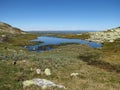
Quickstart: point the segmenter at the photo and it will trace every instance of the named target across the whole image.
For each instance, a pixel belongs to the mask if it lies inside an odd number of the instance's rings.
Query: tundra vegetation
[[[14,35],[12,34],[6,38],[8,39],[6,40],[1,42],[0,45],[0,90],[42,90],[42,88],[38,86],[33,85],[23,88],[22,82],[26,80],[30,80],[35,78],[46,79],[55,82],[56,84],[60,84],[64,86],[69,90],[119,90],[120,88],[120,55],[119,57],[120,49],[120,39],[117,39],[113,42],[104,42],[103,47],[96,49],[94,49],[88,46],[80,44],[68,44],[60,46],[54,49],[49,51],[45,51],[40,53],[32,52],[27,51],[27,49],[22,47],[27,45],[36,44],[28,41],[38,36],[35,34],[31,34],[27,33],[27,34]],[[50,69],[51,75],[48,76],[44,74],[44,72],[46,68]],[[64,90],[59,88],[54,87],[50,87],[50,88],[44,90]],[[36,69],[37,70],[40,69],[41,73],[39,74],[36,73]],[[70,75],[74,73],[78,75]]]

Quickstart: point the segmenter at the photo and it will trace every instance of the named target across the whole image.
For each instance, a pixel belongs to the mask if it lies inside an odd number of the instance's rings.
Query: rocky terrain
[[[11,25],[1,22],[0,23],[0,42],[2,42],[6,41],[9,36],[14,35],[26,34],[27,33],[23,31],[18,28],[14,27],[11,26]]]
[[[13,27],[9,25],[4,23],[0,23],[0,41],[3,43],[0,43],[0,90],[67,90],[119,90],[120,88],[120,55],[119,57],[120,49],[120,39],[118,39],[113,42],[104,42],[103,46],[99,49],[94,49],[85,45],[79,44],[72,44],[60,46],[50,51],[44,51],[40,53],[36,53],[35,51],[31,52],[28,52],[23,46],[31,45],[36,44],[28,41],[38,37],[38,35],[36,34],[29,34],[31,33],[23,34],[26,33],[20,30],[17,30]],[[74,34],[75,35],[68,34],[58,35],[59,37],[88,39],[92,41],[95,40],[96,42],[98,37],[101,39],[97,42],[107,41],[109,37],[111,41],[119,37],[120,32],[119,34],[120,28],[115,29],[102,32],[98,32],[79,34],[78,35]],[[100,36],[103,35],[104,37]]]
[[[98,42],[102,43],[105,42],[115,42],[113,41],[119,38],[120,38],[120,27],[117,28],[114,28],[110,30],[98,32],[89,32],[90,37],[87,39],[86,40]]]
[[[8,24],[1,22],[0,23],[0,33],[4,33],[15,34],[25,34],[25,32],[18,28],[12,26]]]

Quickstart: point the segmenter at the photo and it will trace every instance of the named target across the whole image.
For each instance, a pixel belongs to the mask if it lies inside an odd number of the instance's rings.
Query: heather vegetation
[[[0,90],[40,90],[44,89],[36,85],[26,86],[28,87],[23,88],[23,81],[32,79],[37,78],[49,80],[57,84],[63,85],[68,90],[119,90],[120,86],[120,55],[119,57],[120,49],[120,39],[118,39],[113,42],[105,42],[103,43],[103,47],[96,49],[94,49],[88,46],[80,44],[65,44],[57,46],[54,47],[56,48],[49,51],[44,51],[40,53],[34,52],[30,52],[25,48],[23,46],[31,45],[32,44],[36,44],[28,41],[30,40],[37,37],[37,35],[33,34],[22,34],[20,35],[11,35],[11,36],[7,38],[7,40],[0,43]],[[43,90],[64,90],[64,88],[50,87],[45,89]],[[46,74],[46,67],[48,71],[49,70],[50,73]],[[70,36],[69,38],[74,38]]]
[[[0,73],[1,82],[2,86],[0,86],[0,89],[5,90],[7,89],[12,90],[23,90],[22,82],[25,80],[27,80],[35,78],[40,78],[50,80],[56,82],[54,83],[59,83],[63,85],[69,90],[85,90],[83,89],[92,90],[102,90],[107,89],[105,90],[111,89],[115,90],[119,89],[120,79],[119,74],[118,74],[114,72],[110,72],[105,69],[99,67],[94,66],[83,61],[84,54],[81,59],[81,56],[79,59],[79,55],[81,55],[86,51],[97,52],[96,50],[94,51],[93,49],[83,45],[68,45],[64,46],[61,46],[53,50],[40,53],[29,52],[19,49],[21,50],[16,50],[16,52],[12,52],[15,50],[13,48],[8,54],[4,53],[1,58],[0,65],[1,75]],[[44,73],[38,74],[36,73],[36,69],[40,68],[42,72],[44,72],[45,68],[50,68],[51,71],[51,75],[50,76],[46,76]],[[87,55],[89,56],[88,60],[95,60],[97,61],[100,56],[101,55],[97,56],[97,54],[92,53],[92,55]],[[33,86],[26,87],[25,90],[41,90],[40,87],[36,86],[33,85]],[[71,73],[79,73],[79,75],[77,76],[70,76]],[[60,89],[54,88],[50,88],[46,90],[62,90]],[[14,61],[16,61],[16,64],[14,64]]]

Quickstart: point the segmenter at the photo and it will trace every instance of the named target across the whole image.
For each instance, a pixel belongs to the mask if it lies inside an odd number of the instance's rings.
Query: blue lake
[[[41,36],[36,39],[30,41],[34,42],[38,41],[36,42],[44,42],[37,45],[29,46],[27,47],[29,51],[37,51],[38,52],[46,50],[51,50],[52,48],[48,46],[51,45],[58,45],[62,43],[72,43],[85,44],[93,48],[99,48],[103,45],[102,44],[94,42],[90,42],[85,40],[77,39],[73,39],[61,38],[53,37],[45,36]],[[45,50],[42,50],[39,48],[43,46],[47,46],[43,49]]]

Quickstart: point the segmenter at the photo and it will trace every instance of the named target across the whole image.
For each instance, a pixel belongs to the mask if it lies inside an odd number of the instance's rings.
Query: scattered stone
[[[41,74],[41,69],[36,69],[36,73],[38,74]]]
[[[6,35],[1,35],[3,39],[4,37],[5,39]]]
[[[12,51],[15,53],[18,51],[14,50]]]
[[[24,46],[24,48],[27,48],[27,46]]]
[[[31,49],[34,51],[37,49],[35,48]]]
[[[18,50],[21,52],[23,52],[23,50]]]
[[[23,81],[23,88],[24,88],[28,86],[33,85],[35,83],[31,80],[25,80],[27,81]]]
[[[46,74],[44,75],[50,76],[51,74],[51,70],[48,68],[46,68],[44,72]]]
[[[30,71],[33,71],[33,68],[31,66]]]
[[[110,40],[109,42],[114,42],[114,40]]]
[[[75,77],[79,75],[79,73],[71,73],[70,76],[74,76]]]
[[[28,86],[35,85],[39,86],[43,89],[50,88],[51,87],[55,87],[63,89],[66,89],[65,86],[56,84],[53,82],[45,79],[41,79],[37,78],[35,79],[23,81],[23,88],[24,88]]]
[[[22,60],[23,63],[26,63],[26,60]]]

